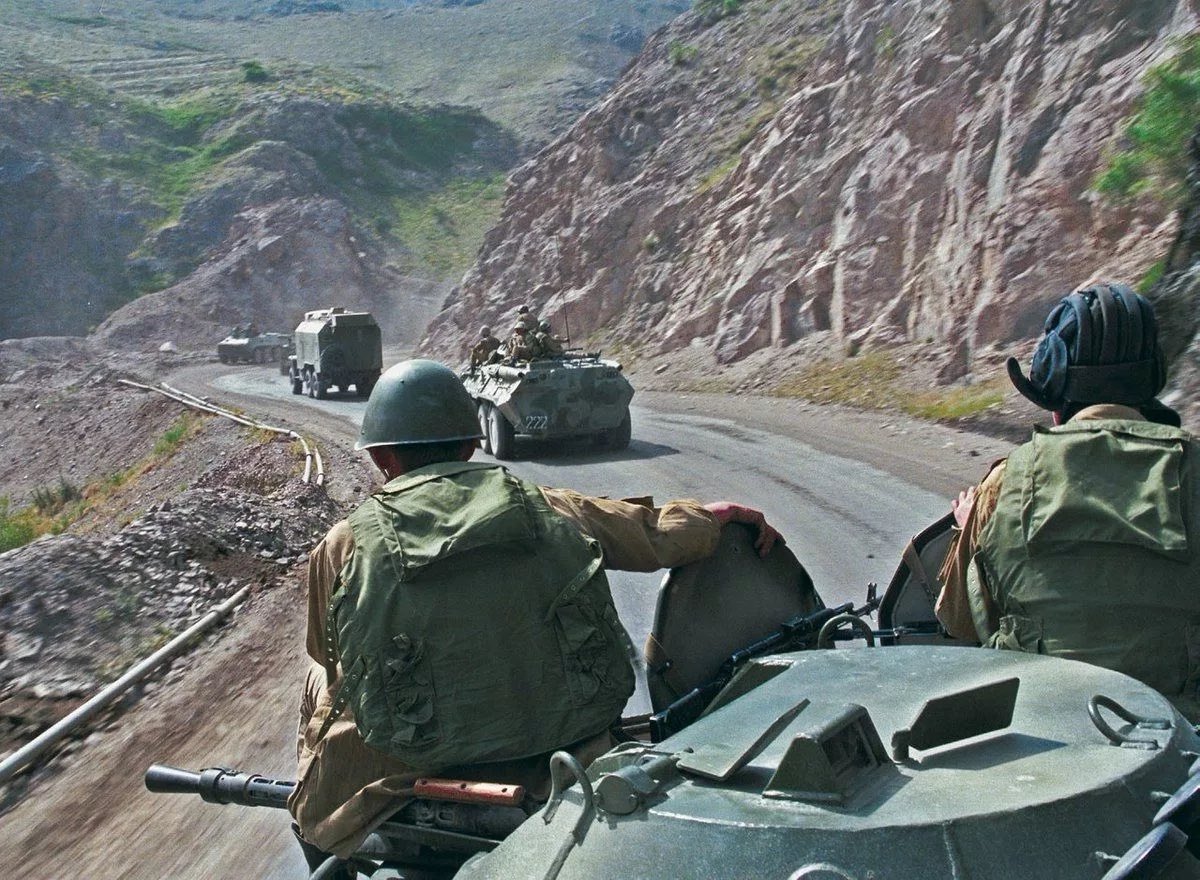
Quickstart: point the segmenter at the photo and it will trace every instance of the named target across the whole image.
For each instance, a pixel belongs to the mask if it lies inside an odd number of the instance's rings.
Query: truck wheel
[[[492,453],[497,459],[506,460],[512,458],[514,443],[514,430],[512,425],[500,411],[493,406],[489,408],[488,435],[492,449]]]
[[[225,364],[229,364],[229,358],[223,354],[219,354],[218,356],[220,363]]]
[[[292,395],[301,395],[304,391],[304,381],[298,373],[292,373],[289,369],[286,373],[289,377]]]
[[[606,439],[606,444],[610,449],[619,450],[627,448],[631,441],[631,416],[627,409],[621,422],[616,428],[609,430]]]
[[[314,375],[315,398],[323,400],[327,398],[330,386],[326,380],[319,372]]]
[[[483,435],[480,441],[481,450],[486,454],[492,454],[492,445],[490,435],[489,413],[490,405],[485,401],[480,401],[477,405],[477,417],[479,422],[480,430]]]

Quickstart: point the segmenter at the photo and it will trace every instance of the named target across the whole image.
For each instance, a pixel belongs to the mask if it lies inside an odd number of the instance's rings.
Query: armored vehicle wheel
[[[229,364],[229,358],[225,355],[218,355],[220,363],[225,364]]]
[[[616,450],[624,449],[628,447],[631,441],[631,417],[630,413],[627,409],[621,423],[615,428],[607,432],[605,439],[605,444],[608,448]]]
[[[260,348],[261,349],[256,349],[253,355],[253,361],[257,364],[261,364],[265,362],[265,350]]]
[[[506,460],[512,457],[514,442],[514,428],[508,420],[495,406],[489,408],[488,427],[486,434],[490,442],[491,452],[497,459]]]
[[[480,430],[483,435],[480,441],[480,445],[483,452],[487,454],[492,454],[492,446],[490,434],[490,422],[489,415],[490,405],[485,401],[480,401],[477,406],[477,412]]]

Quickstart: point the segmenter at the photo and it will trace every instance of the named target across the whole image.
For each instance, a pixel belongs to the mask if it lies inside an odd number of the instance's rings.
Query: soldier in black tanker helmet
[[[1179,427],[1179,416],[1155,399],[1167,379],[1152,304],[1122,283],[1093,282],[1064,298],[1050,313],[1028,377],[1011,357],[1007,366],[1019,393],[1053,413],[1055,428],[1036,429],[1032,439],[994,467],[980,485],[963,492],[953,505],[958,530],[942,569],[937,615],[951,635],[995,647],[1064,656],[1127,673],[1162,692],[1192,721],[1200,720],[1197,686],[1200,676],[1200,442]]]
[[[490,361],[492,354],[500,348],[500,341],[491,334],[490,326],[483,326],[480,332],[480,337],[471,350],[469,357],[470,368],[473,369]]]
[[[412,360],[396,365],[381,376],[368,401],[356,449],[366,449],[387,483],[321,540],[309,559],[307,650],[313,661],[301,706],[297,783],[289,803],[307,859],[317,865],[329,852],[348,857],[369,833],[408,801],[415,778],[430,773],[515,784],[546,794],[548,753],[567,747],[585,764],[612,746],[610,731],[634,688],[629,639],[617,617],[604,569],[651,571],[705,558],[716,549],[722,523],[743,522],[758,528],[757,550],[765,555],[779,536],[759,511],[734,503],[679,500],[660,507],[535,486],[492,464],[470,461],[481,435],[473,402],[455,373],[432,360]]]

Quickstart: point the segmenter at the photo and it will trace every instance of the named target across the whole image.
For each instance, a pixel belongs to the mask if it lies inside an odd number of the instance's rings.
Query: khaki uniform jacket
[[[474,346],[471,351],[469,360],[471,368],[487,363],[491,354],[497,350],[500,346],[500,341],[492,335],[479,340]]]
[[[345,709],[321,740],[317,736],[327,716],[340,679],[338,669],[322,667],[326,611],[338,575],[355,550],[349,523],[341,520],[310,554],[306,650],[316,663],[310,670],[300,706],[297,785],[288,805],[305,839],[325,851],[348,857],[360,844],[365,836],[404,805],[411,794],[412,783],[424,773],[362,742],[349,707]],[[590,497],[568,490],[542,488],[548,505],[602,545],[605,568],[648,572],[705,558],[714,552],[721,532],[716,517],[695,501],[673,501],[658,509],[647,504]],[[528,760],[460,768],[431,768],[444,777],[522,784],[543,795],[547,790],[547,755]],[[612,746],[607,732],[584,743],[567,744],[585,765]]]

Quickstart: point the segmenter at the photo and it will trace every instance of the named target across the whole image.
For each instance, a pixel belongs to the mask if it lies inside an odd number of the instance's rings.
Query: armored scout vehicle
[[[631,439],[630,401],[634,393],[618,362],[602,359],[596,354],[575,354],[514,364],[487,364],[463,374],[464,384],[477,405],[484,450],[499,459],[512,458],[516,435],[542,440],[591,437],[611,449],[626,449]]]
[[[927,540],[910,553],[882,600],[857,609],[826,608],[785,546],[758,561],[749,529],[728,525],[712,559],[674,570],[664,583],[652,634],[668,657],[648,658],[653,716],[624,719],[625,741],[585,769],[566,751],[550,759],[551,794],[546,804],[533,803],[519,786],[431,779],[417,782],[416,799],[366,839],[351,868],[370,876],[382,865],[410,878],[456,877],[465,880],[641,880],[647,878],[765,878],[783,880],[1011,880],[1116,880],[1200,878],[1200,738],[1164,697],[1126,675],[1059,658],[941,644],[903,644],[910,634],[924,641],[921,573],[938,541]],[[292,784],[214,768],[201,774],[154,766],[145,777],[151,790],[198,793],[208,802],[282,806]],[[666,716],[708,689],[703,677],[718,666],[725,683],[692,722],[674,727]],[[860,613],[876,606],[913,611],[913,627],[896,617],[884,630],[871,630]],[[857,634],[901,644],[873,649],[810,650]],[[710,643],[737,641],[730,629],[766,635],[720,661]],[[798,614],[767,628],[761,624],[793,608]],[[332,858],[313,877],[336,867]]]
[[[274,364],[279,363],[290,345],[290,338],[287,334],[272,332],[251,334],[247,329],[235,328],[234,332],[220,341],[217,346],[217,354],[221,363],[228,364],[241,363]]]
[[[306,393],[311,397],[324,399],[331,390],[348,391],[352,385],[359,396],[367,397],[382,372],[382,348],[380,327],[369,313],[348,311],[341,307],[308,311],[294,332],[294,354],[289,357],[289,376],[293,395]]]

